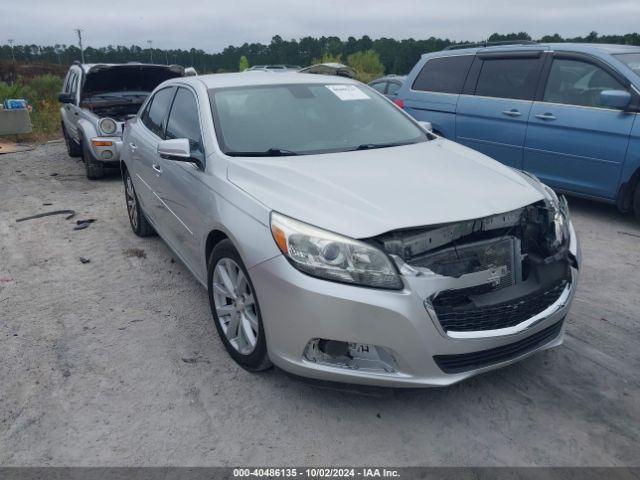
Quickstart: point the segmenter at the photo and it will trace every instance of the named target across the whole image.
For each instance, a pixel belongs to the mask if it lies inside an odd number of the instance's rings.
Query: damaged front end
[[[479,338],[506,335],[519,332],[539,322],[566,306],[571,299],[573,286],[572,269],[578,269],[577,241],[571,227],[566,199],[552,194],[546,199],[513,211],[488,217],[425,228],[409,229],[387,233],[374,239],[395,261],[403,275],[424,301],[425,307],[441,334],[451,338]]]

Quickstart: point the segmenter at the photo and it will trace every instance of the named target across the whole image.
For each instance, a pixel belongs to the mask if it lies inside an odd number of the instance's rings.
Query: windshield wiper
[[[234,151],[226,152],[227,155],[232,156],[262,157],[292,156],[302,155],[299,153],[294,151],[278,148],[270,148],[264,151]]]
[[[407,145],[411,144],[416,142],[392,142],[388,143],[382,143],[376,144],[374,143],[362,144],[358,146],[351,150],[355,151],[360,150],[365,150],[383,148]]]

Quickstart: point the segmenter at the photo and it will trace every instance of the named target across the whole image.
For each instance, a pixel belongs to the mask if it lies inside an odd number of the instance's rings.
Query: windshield
[[[215,118],[216,131],[222,149],[227,155],[242,156],[271,156],[313,154],[387,147],[427,141],[428,135],[387,100],[363,86],[330,84],[290,84],[231,88],[211,90],[210,95]]]
[[[626,64],[629,68],[633,70],[636,75],[640,76],[640,53],[631,53],[627,54],[619,54],[615,55],[619,60]]]

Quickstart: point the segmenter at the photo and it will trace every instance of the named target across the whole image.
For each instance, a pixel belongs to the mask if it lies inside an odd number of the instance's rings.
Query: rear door
[[[474,67],[474,75],[469,77],[465,90],[470,94],[461,95],[456,108],[456,140],[505,164],[517,168],[522,168],[524,143],[527,127],[527,122],[542,69],[543,60],[542,51],[478,54]]]
[[[529,123],[524,155],[523,169],[531,172],[553,187],[583,194],[611,199],[616,198],[620,175],[628,146],[630,134],[636,114],[604,107],[600,102],[600,93],[604,90],[629,90],[627,81],[604,63],[588,56],[556,52],[551,63],[545,84],[529,115]]]
[[[64,104],[63,120],[68,133],[74,140],[78,141],[79,139],[78,135],[79,101],[79,96],[78,94],[80,78],[80,74],[78,69],[72,69],[69,75],[67,83],[65,86],[65,92],[72,96],[74,102]]]

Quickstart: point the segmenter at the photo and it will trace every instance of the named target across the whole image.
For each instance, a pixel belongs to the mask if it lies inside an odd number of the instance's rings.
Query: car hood
[[[397,229],[432,225],[473,219],[513,210],[543,199],[541,191],[516,171],[470,149],[443,139],[435,140],[406,146],[330,154],[282,157],[234,158],[228,169],[228,177],[231,182],[271,209],[309,224],[354,238],[366,238]]]
[[[98,64],[92,66],[85,76],[82,91],[85,98],[99,93],[125,91],[135,91],[150,92],[161,83],[169,79],[184,76],[184,68],[177,65],[171,65],[167,66],[159,65],[131,64],[112,65],[106,64]]]

